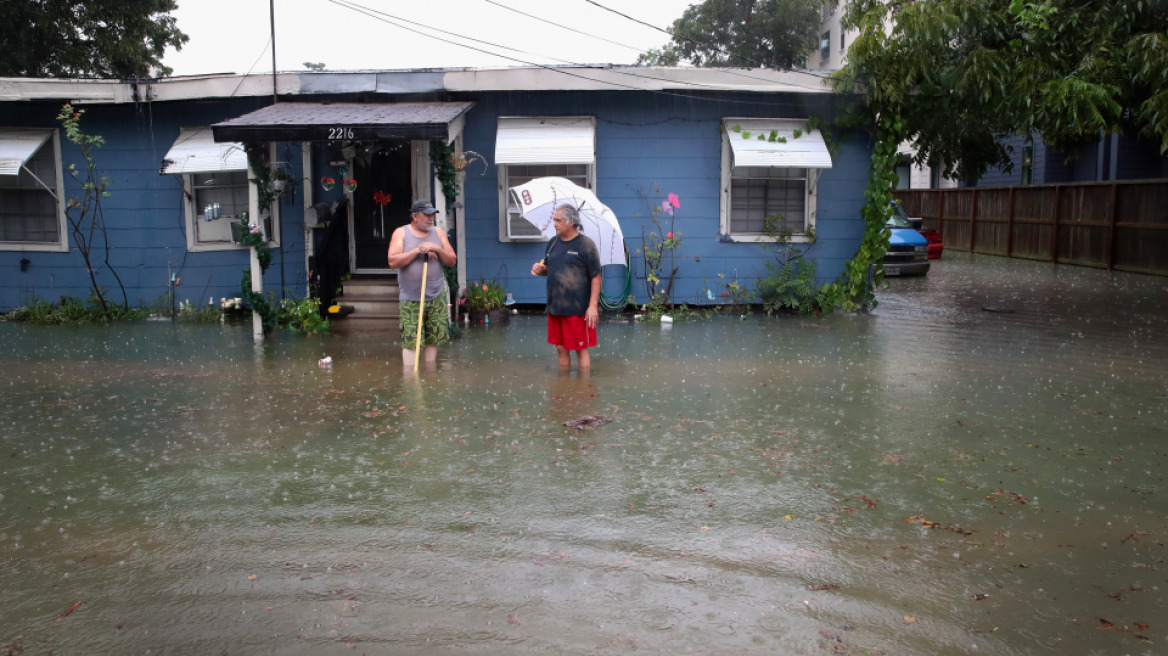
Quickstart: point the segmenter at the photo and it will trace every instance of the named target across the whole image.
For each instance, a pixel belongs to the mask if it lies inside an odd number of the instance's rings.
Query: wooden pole
[[[1105,241],[1105,248],[1106,266],[1107,270],[1112,270],[1114,263],[1115,240],[1116,226],[1116,209],[1118,187],[1118,183],[1113,180],[1110,185],[1107,213],[1108,229]]]
[[[1012,257],[1012,249],[1015,208],[1015,187],[1011,186],[1009,190],[1009,203],[1007,219],[1006,252],[1006,257]]]
[[[1061,185],[1056,185],[1053,206],[1051,229],[1051,249],[1050,258],[1052,263],[1058,263],[1058,235],[1060,222],[1062,187]]]
[[[419,307],[418,326],[415,349],[415,359],[414,370],[416,373],[419,369],[419,363],[422,356],[421,351],[422,347],[421,343],[422,339],[424,319],[424,310],[426,290],[426,283],[428,264],[428,255],[423,263],[423,267]]]

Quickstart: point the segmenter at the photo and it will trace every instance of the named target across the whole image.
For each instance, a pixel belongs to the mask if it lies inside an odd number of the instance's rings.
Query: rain
[[[539,314],[518,314],[506,322],[463,326],[459,338],[440,349],[436,370],[415,373],[401,366],[400,345],[378,333],[307,337],[281,334],[256,347],[248,325],[149,322],[75,328],[0,323],[5,390],[0,485],[0,645],[5,653],[494,654],[738,653],[745,654],[1168,654],[1167,490],[1168,282],[1164,278],[948,252],[925,277],[891,279],[872,313],[774,317],[730,314],[658,325],[622,315],[603,317],[591,372],[559,371]]]

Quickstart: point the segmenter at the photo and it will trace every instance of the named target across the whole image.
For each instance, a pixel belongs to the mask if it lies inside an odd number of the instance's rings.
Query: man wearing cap
[[[392,235],[388,251],[388,266],[398,271],[399,301],[403,364],[412,368],[418,355],[414,349],[417,339],[422,287],[423,262],[429,262],[425,283],[425,297],[422,339],[424,362],[435,362],[438,346],[450,341],[446,284],[444,272],[438,263],[450,267],[456,266],[457,257],[444,231],[433,224],[437,211],[429,200],[414,201],[411,207],[411,223],[396,229]]]

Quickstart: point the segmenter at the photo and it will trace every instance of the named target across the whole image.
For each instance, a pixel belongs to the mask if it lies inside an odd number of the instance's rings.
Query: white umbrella
[[[553,177],[542,177],[509,189],[511,195],[522,216],[540,230],[541,234],[549,239],[555,236],[553,217],[556,208],[569,203],[578,210],[582,225],[581,232],[596,244],[602,265],[616,264],[627,266],[624,238],[616,216],[609,208],[599,201],[592,192],[563,178]]]

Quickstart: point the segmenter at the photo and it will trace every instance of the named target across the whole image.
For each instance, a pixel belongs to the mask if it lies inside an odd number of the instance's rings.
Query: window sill
[[[31,252],[68,252],[69,248],[68,244],[60,243],[33,242],[0,242],[0,251]]]
[[[763,235],[745,234],[723,234],[719,236],[719,241],[729,243],[811,243],[814,241],[805,234],[793,235],[789,239],[781,240],[776,238]]]

